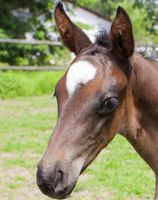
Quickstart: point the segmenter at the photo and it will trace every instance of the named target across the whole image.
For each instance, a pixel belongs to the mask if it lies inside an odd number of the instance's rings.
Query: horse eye
[[[116,108],[118,104],[118,99],[116,97],[112,97],[107,99],[106,99],[103,104],[102,107],[104,109],[104,113],[106,113],[106,114],[111,112],[114,111],[115,107]]]

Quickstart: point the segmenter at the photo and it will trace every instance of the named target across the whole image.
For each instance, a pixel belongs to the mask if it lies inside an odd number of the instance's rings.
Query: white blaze
[[[92,64],[87,61],[79,61],[71,65],[68,71],[67,76],[66,83],[66,87],[68,91],[69,96],[70,96],[74,93],[76,89],[80,87],[81,84],[85,84],[89,82],[89,81],[94,79],[96,74],[96,68]]]

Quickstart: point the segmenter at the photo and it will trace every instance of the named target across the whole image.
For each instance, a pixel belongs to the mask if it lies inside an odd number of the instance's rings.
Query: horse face
[[[55,128],[49,142],[48,147],[41,161],[38,166],[37,177],[37,184],[43,193],[53,198],[62,199],[67,197],[72,191],[80,174],[95,158],[98,154],[113,138],[119,129],[124,112],[124,99],[126,94],[126,90],[130,73],[130,64],[129,59],[133,52],[134,47],[132,33],[131,23],[125,11],[119,8],[115,19],[112,25],[109,42],[112,46],[106,48],[97,44],[92,44],[86,35],[77,27],[72,23],[62,8],[61,4],[58,4],[55,13],[56,22],[64,44],[72,51],[76,54],[76,57],[69,67],[67,71],[57,84],[55,91],[58,105],[58,120]]]

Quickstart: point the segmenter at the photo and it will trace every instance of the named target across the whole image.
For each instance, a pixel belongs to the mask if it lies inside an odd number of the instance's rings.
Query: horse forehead
[[[66,86],[69,96],[73,96],[72,95],[76,90],[78,88],[82,85],[80,84],[86,84],[90,81],[94,79],[96,79],[95,78],[97,71],[96,67],[91,63],[87,61],[78,61],[70,66],[67,73],[66,82]]]

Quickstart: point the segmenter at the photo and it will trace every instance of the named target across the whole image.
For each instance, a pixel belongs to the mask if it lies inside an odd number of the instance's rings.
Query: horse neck
[[[133,57],[133,72],[131,77],[133,94],[134,94],[134,98],[139,101],[140,100],[147,103],[149,107],[154,105],[157,104],[158,100],[158,64],[154,62],[148,60],[144,58],[144,57],[137,53],[135,53]]]
[[[122,133],[130,142],[143,159],[150,165],[153,170],[157,173],[158,169],[158,154],[158,66],[153,62],[148,61],[139,54],[135,53],[133,57],[133,62],[132,66],[133,68],[131,78],[128,85],[125,103],[125,112],[122,129]]]

